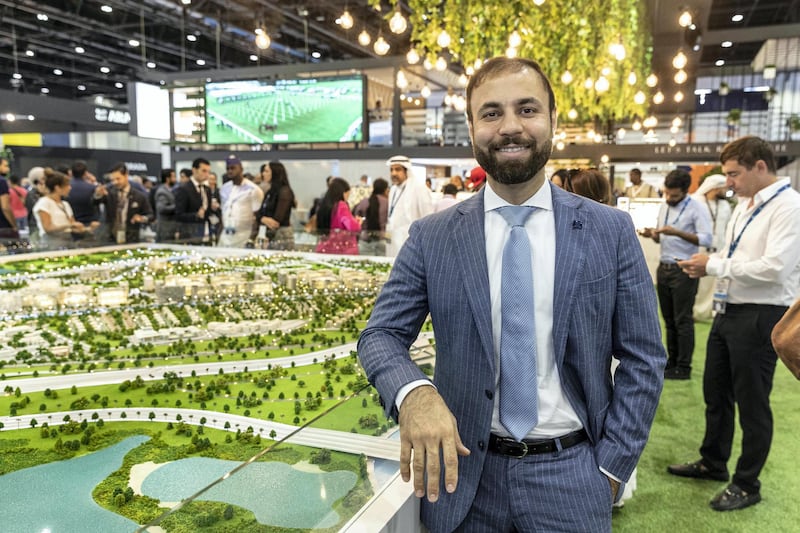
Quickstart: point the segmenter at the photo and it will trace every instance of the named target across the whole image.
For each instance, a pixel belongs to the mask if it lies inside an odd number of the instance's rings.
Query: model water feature
[[[3,531],[26,532],[36,532],[129,533],[137,528],[138,524],[122,516],[99,506],[92,497],[92,492],[98,484],[121,466],[125,454],[150,439],[146,436],[135,436],[97,452],[67,460],[45,464],[13,472],[0,477],[0,492],[3,502],[0,506],[0,527]]]
[[[301,529],[327,528],[335,526],[341,518],[331,507],[354,487],[357,481],[357,475],[348,471],[323,472],[313,465],[308,465],[303,469],[280,462],[254,462],[199,496],[198,501],[216,501],[235,505],[252,511],[260,524]],[[242,463],[239,462],[199,457],[193,457],[164,464],[149,474],[141,486],[142,493],[163,502],[177,502],[192,495],[198,488],[207,486]]]
[[[3,504],[0,508],[0,521],[3,531],[36,532],[129,533],[139,527],[135,522],[99,506],[92,497],[92,492],[99,483],[120,467],[126,454],[150,438],[146,436],[135,436],[100,451],[76,458],[33,467],[0,476],[0,492],[3,496]],[[324,472],[312,465],[298,467],[279,462],[253,463],[204,493],[198,500],[229,503],[252,511],[259,522],[265,525],[303,529],[334,527],[342,518],[330,507],[355,487],[357,475],[347,471]],[[235,461],[206,458],[189,458],[159,465],[141,481],[141,492],[166,504],[179,501],[206,486],[241,464]]]

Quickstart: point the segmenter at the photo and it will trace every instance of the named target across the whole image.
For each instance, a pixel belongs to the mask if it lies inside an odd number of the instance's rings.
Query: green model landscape
[[[313,422],[312,427],[369,435],[383,435],[390,426],[354,355],[353,346],[390,267],[385,263],[328,259],[324,262],[293,256],[244,255],[215,257],[171,250],[134,250],[4,263],[0,286],[0,384],[6,393],[0,399],[0,475],[100,450],[136,434],[151,437],[126,455],[123,466],[94,489],[93,498],[102,506],[144,525],[165,512],[152,497],[134,494],[127,485],[132,466],[144,462],[163,463],[193,456],[243,461],[274,445],[259,461],[308,462],[325,471],[348,470],[359,476],[356,485],[332,507],[343,517],[337,528],[367,501],[372,492],[364,456],[274,442],[286,435],[252,427],[262,420],[297,427]],[[298,531],[258,523],[249,510],[199,498],[159,523],[167,531]],[[111,383],[54,388],[31,385],[47,378],[94,375],[123,370],[127,374]],[[222,422],[225,415],[238,415],[254,422],[250,424]],[[321,353],[304,364],[295,364],[295,357]],[[225,371],[204,366],[235,361]],[[176,415],[159,414],[166,408],[181,410]]]

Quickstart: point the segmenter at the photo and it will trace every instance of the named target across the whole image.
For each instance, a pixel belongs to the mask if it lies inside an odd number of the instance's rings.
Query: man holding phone
[[[657,270],[657,292],[666,330],[668,359],[664,379],[688,380],[691,376],[691,364],[694,347],[694,331],[693,308],[699,281],[690,277],[678,266],[678,262],[689,258],[699,252],[699,246],[710,246],[712,241],[712,223],[706,207],[687,195],[692,178],[686,170],[677,169],[670,172],[665,179],[665,205],[660,209],[658,221],[662,224],[659,228],[645,228],[640,235],[651,238],[661,245],[660,263]]]

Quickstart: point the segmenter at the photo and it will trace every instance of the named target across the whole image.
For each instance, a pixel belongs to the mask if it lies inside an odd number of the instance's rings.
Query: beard
[[[531,180],[545,165],[549,159],[552,151],[552,141],[548,138],[539,149],[535,140],[526,141],[523,137],[506,138],[502,143],[490,143],[485,151],[474,145],[474,155],[479,165],[493,178],[499,183],[509,185],[524,183]],[[512,144],[525,147],[531,149],[531,154],[526,160],[516,160],[501,162],[497,160],[497,149]]]
[[[686,198],[686,194],[684,194],[680,199],[674,200],[666,200],[666,202],[669,206],[674,207],[678,205]]]

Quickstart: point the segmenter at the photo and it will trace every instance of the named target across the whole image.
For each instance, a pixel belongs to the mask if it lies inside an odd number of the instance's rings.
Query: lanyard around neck
[[[395,189],[395,194],[390,206],[389,212],[389,216],[391,216],[400,198],[404,192],[406,187],[405,183],[397,189]],[[399,188],[399,193],[398,191]]]
[[[691,198],[687,196],[684,202],[682,207],[677,216],[673,221],[671,225],[675,225],[678,222],[685,210],[691,200]],[[665,216],[664,226],[670,225],[668,220],[669,214],[670,206],[668,205]]]
[[[744,225],[735,240],[730,245],[727,257],[730,258],[738,247],[740,241],[744,232],[755,217],[775,198],[785,190],[789,188],[790,184],[787,183],[776,191],[770,198],[756,208]],[[732,235],[735,234],[735,222],[732,231]]]

